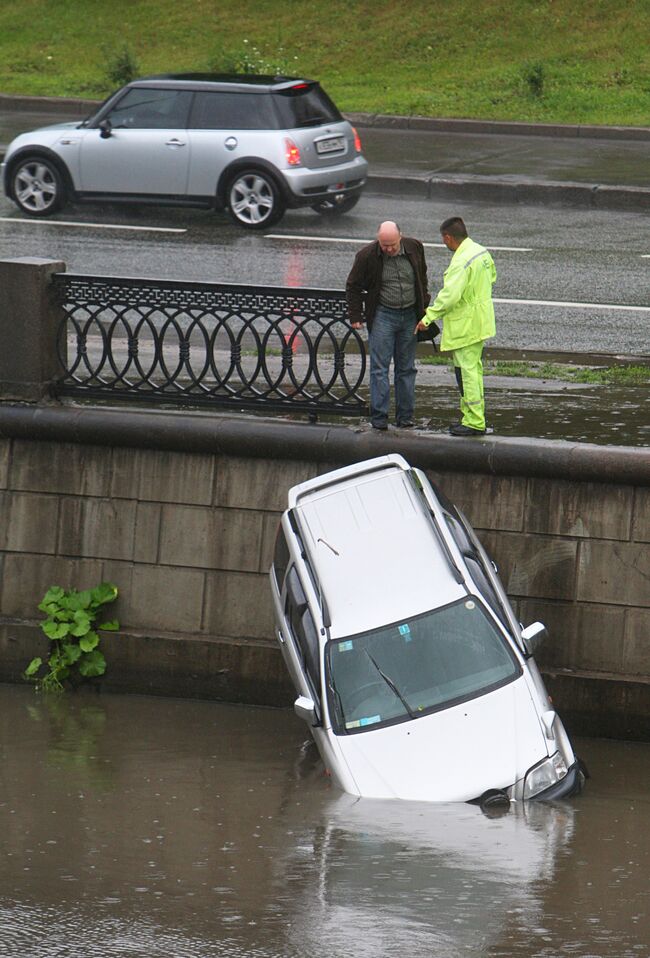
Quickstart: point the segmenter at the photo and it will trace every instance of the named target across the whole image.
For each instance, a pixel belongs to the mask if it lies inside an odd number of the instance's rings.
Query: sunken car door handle
[[[173,138],[165,142],[166,146],[174,148],[184,147],[186,143],[175,138]]]

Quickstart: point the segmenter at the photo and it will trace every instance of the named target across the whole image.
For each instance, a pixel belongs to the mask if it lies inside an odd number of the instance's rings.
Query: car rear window
[[[339,111],[321,87],[317,84],[305,84],[301,83],[287,89],[273,92],[272,96],[280,117],[281,127],[286,129],[321,125],[325,123],[339,122],[343,119]]]
[[[213,130],[265,130],[282,129],[269,93],[248,92],[197,92],[190,121],[190,127],[194,129]]]

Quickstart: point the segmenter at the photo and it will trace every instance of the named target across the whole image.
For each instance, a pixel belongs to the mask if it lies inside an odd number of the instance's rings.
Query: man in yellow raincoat
[[[443,242],[454,255],[444,275],[444,285],[418,324],[417,330],[424,330],[433,322],[443,320],[443,329],[440,350],[452,352],[457,382],[461,395],[461,422],[450,426],[450,434],[456,436],[484,436],[486,429],[483,383],[482,353],[485,340],[495,335],[495,318],[492,297],[492,286],[496,279],[496,268],[489,252],[469,238],[463,219],[453,216],[442,223],[440,230]]]

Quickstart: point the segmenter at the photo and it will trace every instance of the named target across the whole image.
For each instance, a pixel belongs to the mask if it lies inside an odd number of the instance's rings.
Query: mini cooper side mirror
[[[546,628],[542,622],[535,622],[520,631],[526,653],[532,656],[540,646],[547,634]]]
[[[296,715],[311,726],[315,726],[317,724],[316,720],[315,705],[313,701],[305,696],[299,696],[294,703],[294,710]]]
[[[110,138],[112,131],[112,125],[109,119],[104,119],[99,123],[100,137],[103,138]]]

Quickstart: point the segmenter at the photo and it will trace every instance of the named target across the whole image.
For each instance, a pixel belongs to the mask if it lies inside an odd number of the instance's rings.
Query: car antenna
[[[330,544],[325,540],[323,538],[319,537],[317,541],[321,542],[329,548],[336,556],[340,556],[340,553]]]

